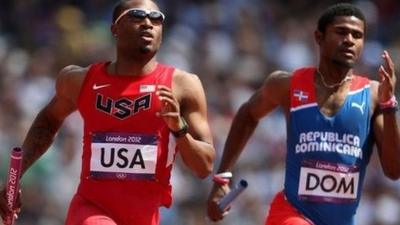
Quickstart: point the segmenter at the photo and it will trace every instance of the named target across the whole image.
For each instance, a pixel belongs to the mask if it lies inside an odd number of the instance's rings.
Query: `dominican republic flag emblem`
[[[140,93],[143,93],[154,92],[156,88],[155,85],[140,85]]]
[[[309,96],[309,94],[308,93],[301,90],[295,89],[293,95],[298,101],[303,102],[307,101]]]

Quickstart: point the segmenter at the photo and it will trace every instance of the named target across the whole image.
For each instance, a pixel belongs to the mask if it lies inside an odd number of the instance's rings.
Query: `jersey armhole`
[[[77,106],[78,110],[80,109],[80,105],[82,101],[84,90],[87,89],[87,85],[92,78],[95,73],[95,70],[101,68],[101,67],[106,65],[106,63],[96,63],[98,64],[94,64],[90,65],[88,70],[85,76],[81,85],[77,100]]]

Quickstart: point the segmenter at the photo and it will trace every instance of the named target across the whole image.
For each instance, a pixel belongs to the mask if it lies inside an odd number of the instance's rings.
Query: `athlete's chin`
[[[347,61],[344,63],[346,67],[351,68],[353,68],[355,65],[355,61]]]
[[[142,54],[153,54],[157,52],[157,49],[151,46],[142,46],[139,48],[139,52]]]
[[[349,68],[353,68],[356,62],[355,60],[351,59],[348,59],[344,60],[335,60],[335,63],[340,66],[342,67]]]
[[[139,49],[140,53],[145,54],[149,53],[150,51],[151,53],[151,48],[147,46],[143,46]]]
[[[159,47],[160,46],[153,43],[149,44],[144,44],[140,46],[139,45],[139,49],[140,53],[144,54],[148,54],[155,53],[158,51]]]

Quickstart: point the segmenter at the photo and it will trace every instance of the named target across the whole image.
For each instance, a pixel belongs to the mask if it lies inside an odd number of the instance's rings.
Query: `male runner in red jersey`
[[[185,164],[200,178],[206,178],[212,169],[215,152],[207,119],[206,99],[200,80],[196,75],[158,63],[155,57],[161,43],[164,17],[155,2],[148,0],[130,0],[119,2],[114,9],[111,31],[116,40],[117,58],[111,62],[93,64],[88,67],[68,66],[61,70],[56,80],[56,94],[47,106],[43,108],[34,121],[22,145],[23,159],[23,173],[47,150],[66,117],[77,109],[84,120],[84,129],[81,179],[77,192],[72,200],[65,225],[159,225],[159,206],[169,207],[171,203],[170,173],[175,156],[175,149],[178,149]],[[10,211],[6,206],[4,189],[0,201],[0,212],[3,219]]]

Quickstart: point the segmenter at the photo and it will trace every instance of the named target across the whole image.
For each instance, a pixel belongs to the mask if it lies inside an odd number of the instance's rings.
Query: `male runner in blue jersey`
[[[371,156],[373,144],[377,146],[382,167],[386,176],[394,180],[400,178],[400,133],[396,116],[397,106],[395,91],[396,78],[394,65],[387,51],[382,52],[383,64],[379,69],[380,82],[373,81],[354,73],[353,68],[363,49],[366,27],[365,19],[361,11],[352,4],[336,4],[325,11],[318,21],[318,27],[315,33],[315,39],[320,49],[320,61],[318,67],[304,68],[295,71],[291,74],[280,71],[271,74],[260,89],[245,103],[241,107],[235,117],[226,142],[221,164],[217,176],[223,172],[231,171],[246,143],[255,129],[260,119],[267,115],[278,106],[282,107],[286,116],[288,137],[287,142],[286,170],[284,190],[276,195],[272,203],[265,225],[355,225],[354,218],[360,198],[367,165]],[[226,213],[219,210],[217,206],[220,199],[229,189],[228,185],[220,179],[214,179],[215,183],[209,198],[208,215],[214,221],[221,220]]]

